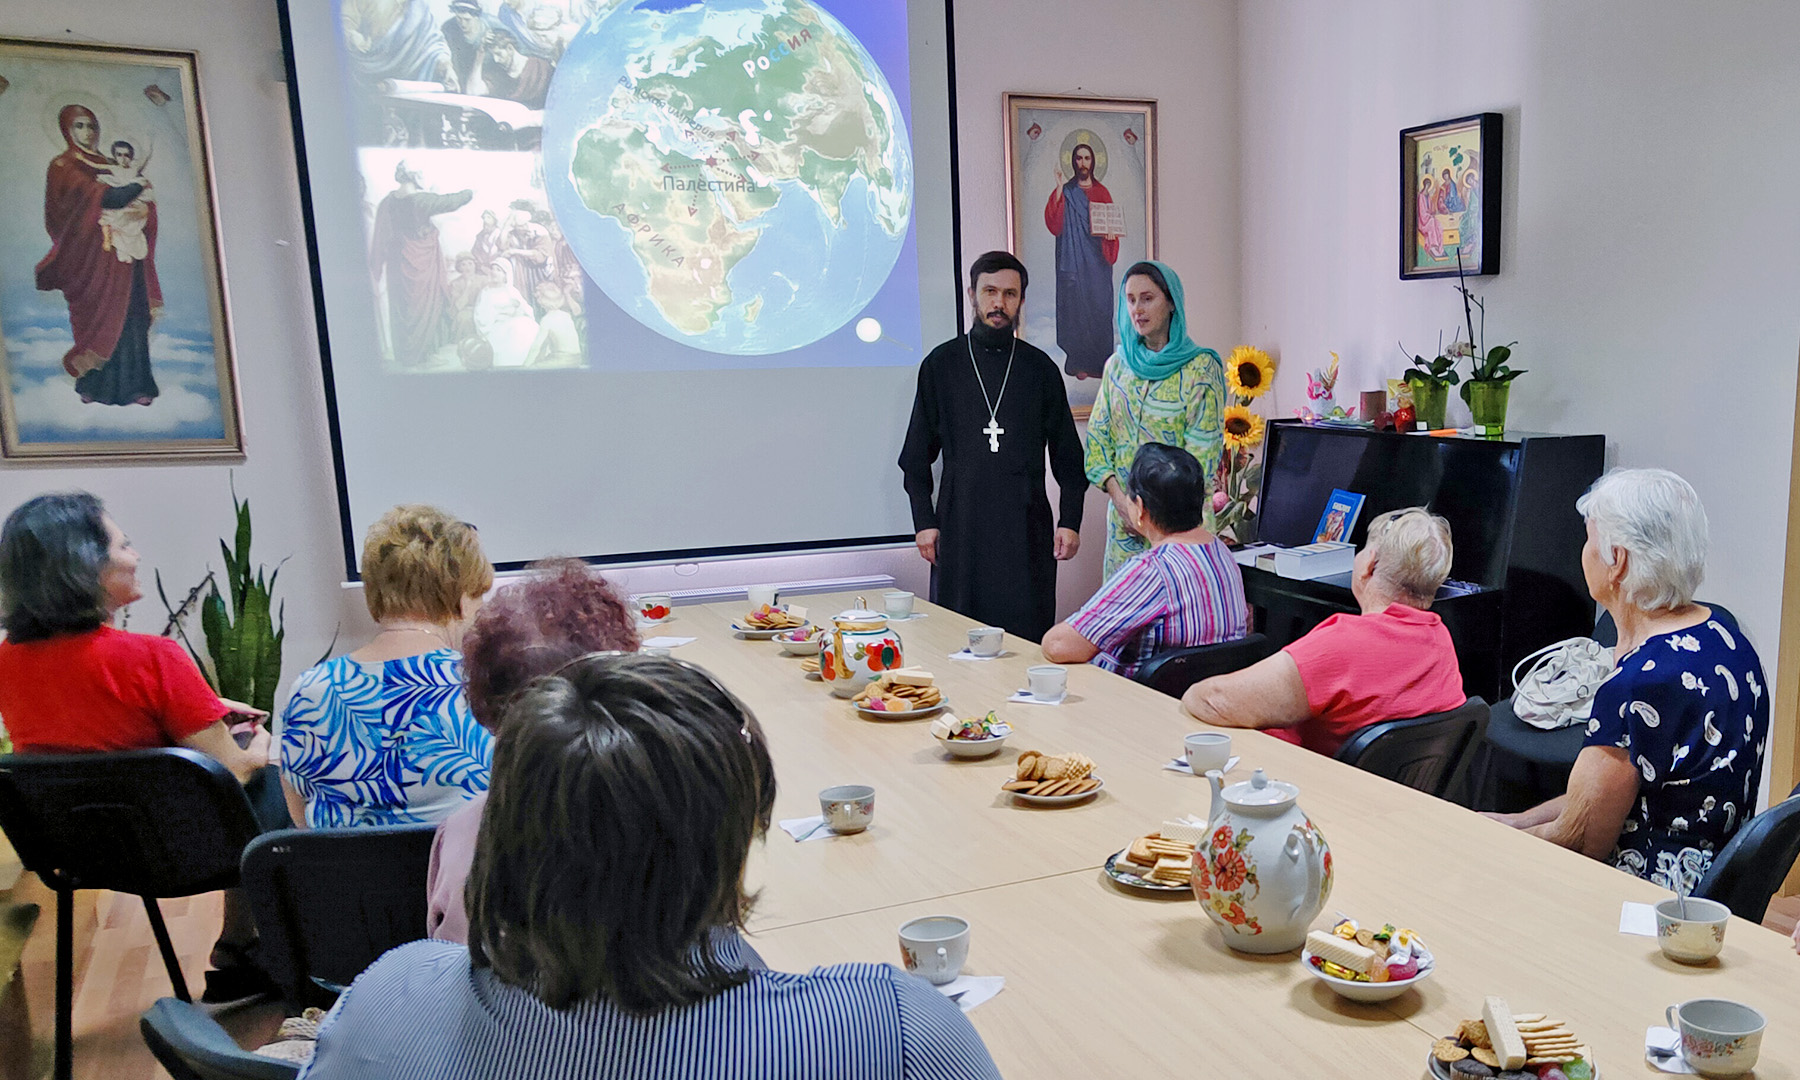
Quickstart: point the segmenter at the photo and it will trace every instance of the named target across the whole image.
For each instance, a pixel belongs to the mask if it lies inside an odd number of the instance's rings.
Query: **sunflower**
[[[1266,352],[1250,346],[1239,346],[1232,351],[1226,365],[1227,382],[1231,392],[1239,398],[1252,400],[1267,392],[1271,388],[1276,366]]]
[[[1229,406],[1223,413],[1223,439],[1226,446],[1232,449],[1242,449],[1260,445],[1264,436],[1264,420],[1243,404]]]

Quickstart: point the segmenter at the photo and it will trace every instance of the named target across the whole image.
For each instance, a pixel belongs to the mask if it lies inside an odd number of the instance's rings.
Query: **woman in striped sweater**
[[[773,769],[761,728],[747,709],[700,668],[677,661],[638,655],[590,654],[537,681],[510,707],[495,746],[493,779],[468,884],[469,946],[426,939],[393,950],[368,969],[341,998],[322,1025],[308,1080],[475,1080],[634,1077],[751,1080],[782,1077],[975,1080],[999,1075],[974,1029],[954,1004],[924,982],[884,964],[840,964],[797,975],[769,972],[739,936],[749,905],[742,878],[749,846],[768,829],[775,792]]]

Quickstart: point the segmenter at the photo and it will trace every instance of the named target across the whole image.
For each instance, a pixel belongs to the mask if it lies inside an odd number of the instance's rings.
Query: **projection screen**
[[[960,324],[949,0],[311,0],[282,6],[349,572],[356,577],[357,536],[396,503],[433,502],[478,525],[487,551],[503,567],[558,553],[614,562],[889,543],[912,535],[897,464],[919,360]]]

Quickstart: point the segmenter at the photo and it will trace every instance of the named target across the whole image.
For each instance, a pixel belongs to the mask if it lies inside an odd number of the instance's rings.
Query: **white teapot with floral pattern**
[[[836,696],[849,698],[877,679],[882,672],[903,666],[902,642],[898,633],[891,629],[885,615],[864,609],[859,597],[858,608],[833,616],[831,628],[824,632],[819,660],[821,678]]]
[[[1261,954],[1282,952],[1300,948],[1313,921],[1323,909],[1332,885],[1332,857],[1324,838],[1297,804],[1299,789],[1291,783],[1270,780],[1259,767],[1250,780],[1224,787],[1222,773],[1214,769],[1206,774],[1213,795],[1207,833],[1195,852],[1192,887],[1208,916],[1222,929],[1227,946],[1238,951]]]

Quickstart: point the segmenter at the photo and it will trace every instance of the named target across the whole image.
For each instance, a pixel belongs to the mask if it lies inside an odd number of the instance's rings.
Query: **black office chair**
[[[1203,679],[1243,669],[1271,655],[1276,650],[1268,637],[1254,632],[1242,638],[1220,643],[1169,650],[1155,655],[1138,670],[1133,679],[1171,697],[1180,698],[1189,687]]]
[[[1528,809],[1565,792],[1573,764],[1585,743],[1586,725],[1580,723],[1553,730],[1536,729],[1515,717],[1510,697],[1493,705],[1484,741],[1478,748],[1469,805],[1475,809],[1514,812]],[[1609,613],[1600,608],[1592,637],[1609,649],[1617,643],[1617,630]],[[1701,599],[1701,604],[1736,621],[1727,608]]]
[[[62,755],[16,754],[0,758],[0,823],[25,865],[57,894],[55,1077],[66,1080],[72,1069],[73,894],[77,889],[104,889],[143,897],[150,924],[177,998],[191,1000],[156,899],[188,896],[237,886],[241,853],[259,829],[242,786],[218,761],[192,750],[168,748],[121,752]]]
[[[291,1011],[314,1005],[326,1007],[370,964],[391,948],[425,937],[427,925],[427,873],[435,825],[275,831],[256,838],[243,853],[242,872],[261,937],[261,949],[268,971],[281,987]]]
[[[1478,744],[1487,723],[1488,705],[1477,695],[1453,710],[1413,718],[1380,722],[1360,729],[1337,751],[1337,760],[1435,796],[1444,797],[1457,783],[1473,748]]]
[[[1786,799],[1743,823],[1735,835],[1714,858],[1711,865],[1694,890],[1693,895],[1725,904],[1735,915],[1753,922],[1762,923],[1768,904],[1800,856],[1800,785]]]
[[[300,1066],[291,1062],[261,1055],[240,1048],[227,1032],[205,1011],[191,1003],[163,997],[140,1018],[140,1032],[153,1055],[175,1080],[295,1080]]]

